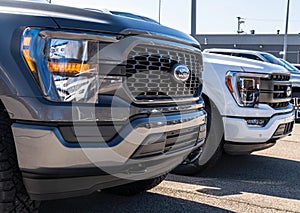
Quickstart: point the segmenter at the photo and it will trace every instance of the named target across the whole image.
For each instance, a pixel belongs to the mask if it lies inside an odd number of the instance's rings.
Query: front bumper
[[[163,116],[154,116],[150,118],[142,118],[135,120],[135,123],[122,129],[120,135],[124,137],[117,143],[110,145],[103,143],[101,145],[85,147],[85,142],[80,143],[81,147],[77,147],[67,146],[68,142],[65,141],[59,131],[56,127],[39,126],[17,123],[12,126],[16,147],[19,165],[22,172],[25,185],[32,199],[40,200],[82,195],[101,189],[139,180],[152,178],[167,173],[183,161],[188,154],[194,149],[203,144],[205,138],[199,136],[198,132],[200,127],[206,124],[206,112],[199,110],[185,114],[174,114]],[[183,133],[178,135],[173,133],[183,129]],[[169,137],[173,137],[173,142]]]
[[[294,115],[294,111],[284,114],[274,115],[276,116],[271,117],[267,124],[263,127],[257,127],[249,126],[244,118],[240,118],[226,117],[223,118],[225,130],[225,141],[236,143],[245,144],[260,144],[265,143],[271,140],[275,140],[290,134],[291,133],[291,129],[287,131],[283,131],[282,133],[278,134],[277,130],[281,125],[288,124],[293,124],[295,116]]]

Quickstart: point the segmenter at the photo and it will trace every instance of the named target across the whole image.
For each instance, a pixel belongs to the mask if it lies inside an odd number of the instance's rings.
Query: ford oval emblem
[[[182,83],[186,82],[189,79],[190,75],[190,71],[188,67],[182,64],[175,64],[172,69],[172,73],[174,78],[177,82]]]
[[[292,95],[292,90],[290,86],[288,86],[286,90],[286,94],[288,98],[289,97]]]

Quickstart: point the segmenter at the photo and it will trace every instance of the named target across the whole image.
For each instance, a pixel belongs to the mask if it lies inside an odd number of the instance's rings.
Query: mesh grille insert
[[[137,46],[129,53],[126,67],[127,85],[129,92],[134,99],[139,100],[145,100],[186,98],[197,97],[199,94],[199,88],[201,85],[201,71],[202,73],[201,55],[194,52],[181,51],[151,46]],[[191,73],[189,79],[185,82],[182,83],[175,81],[172,72],[172,67],[179,63],[185,65],[188,67]]]

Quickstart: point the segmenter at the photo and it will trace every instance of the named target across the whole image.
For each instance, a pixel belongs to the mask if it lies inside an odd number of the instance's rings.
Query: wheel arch
[[[211,100],[204,92],[202,95],[205,103],[205,107],[208,112],[208,119],[211,121],[208,121],[208,129],[206,142],[203,148],[203,152],[199,159],[199,164],[202,165],[206,164],[209,161],[216,151],[219,148],[223,150],[224,140],[224,123],[221,115],[219,110],[213,100]]]

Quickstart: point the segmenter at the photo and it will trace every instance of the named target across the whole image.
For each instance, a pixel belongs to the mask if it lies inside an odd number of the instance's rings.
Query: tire
[[[28,194],[23,183],[21,173],[17,161],[17,157],[11,127],[12,123],[3,107],[2,108],[0,102],[0,212],[38,212],[38,203],[30,199]]]
[[[111,188],[106,189],[103,191],[106,191],[110,193],[125,196],[131,196],[145,192],[157,186],[158,185],[166,178],[167,174],[154,178],[145,180],[142,180],[119,186]]]
[[[217,108],[213,102],[208,99],[208,97],[204,97],[205,103],[205,109],[207,113],[207,137],[204,146],[197,150],[193,151],[185,161],[174,169],[171,173],[182,175],[195,175],[200,173],[207,169],[214,167],[220,159],[223,153],[224,137],[223,123],[222,118]],[[195,160],[194,156],[199,156]],[[191,161],[188,159],[194,159]],[[202,152],[198,154],[197,152]]]

